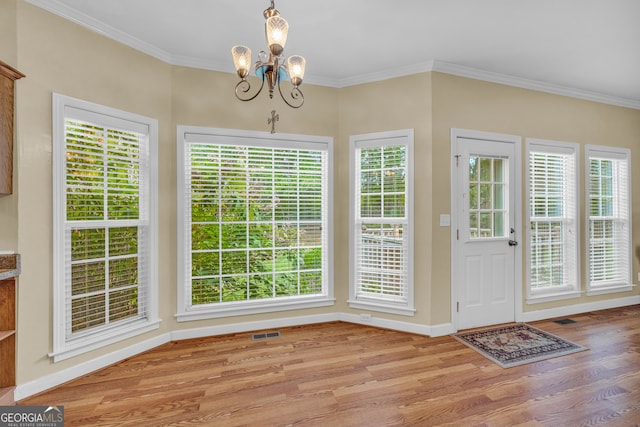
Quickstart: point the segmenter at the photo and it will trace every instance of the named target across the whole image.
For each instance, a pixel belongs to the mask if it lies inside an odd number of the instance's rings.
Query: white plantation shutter
[[[630,211],[631,204],[630,195],[630,150],[606,147],[587,146],[585,154],[587,171],[586,180],[588,187],[588,195],[587,214],[589,230],[588,239],[588,291],[613,290],[620,291],[630,289],[631,283],[631,234]]]
[[[358,254],[357,275],[358,289],[357,294],[361,297],[374,297],[385,300],[406,303],[408,298],[407,287],[407,265],[408,241],[402,237],[405,233],[403,224],[395,227],[389,227],[389,224],[367,224],[363,222],[356,239],[356,250]]]
[[[329,237],[329,144],[299,140],[281,140],[277,138],[243,138],[229,131],[211,129],[209,133],[182,132],[181,162],[183,170],[180,174],[183,193],[181,204],[182,256],[181,275],[184,285],[180,294],[182,313],[208,313],[204,317],[217,317],[236,310],[253,309],[295,301],[306,301],[320,298],[326,299],[329,294]]]
[[[65,234],[69,250],[68,255],[67,283],[70,288],[67,294],[67,315],[66,327],[68,339],[127,320],[144,318],[146,314],[146,285],[139,280],[145,278],[146,258],[138,256],[146,250],[144,245],[145,221],[140,201],[145,199],[145,187],[140,179],[140,169],[145,170],[146,148],[146,134],[111,128],[68,118],[65,120],[66,130],[66,209]]]
[[[58,358],[67,351],[98,342],[102,336],[112,340],[115,335],[131,331],[156,319],[149,306],[149,291],[153,275],[154,251],[152,245],[154,219],[151,210],[151,150],[150,137],[155,121],[139,122],[140,117],[131,115],[132,121],[124,113],[65,97],[54,96],[55,118],[57,139],[54,151],[54,192],[60,195],[54,202],[55,243],[57,258],[62,260],[62,265],[54,265],[56,301],[61,301],[54,310],[64,327],[54,331],[54,357]]]
[[[574,292],[579,289],[578,278],[578,245],[579,227],[577,213],[578,198],[577,183],[577,149],[575,144],[548,141],[530,140],[528,144],[529,244],[529,297]]]
[[[410,130],[378,134],[361,135],[351,138],[353,165],[352,189],[354,194],[352,203],[353,219],[352,249],[353,265],[352,287],[350,301],[351,307],[364,308],[406,314],[413,314],[413,296],[411,268],[412,220],[412,161],[411,157],[413,134]]]

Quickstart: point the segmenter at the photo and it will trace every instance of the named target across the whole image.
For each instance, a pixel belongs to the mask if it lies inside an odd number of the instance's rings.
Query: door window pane
[[[469,238],[474,239],[500,237],[506,237],[508,225],[505,219],[508,218],[507,193],[508,184],[505,171],[508,161],[502,158],[484,157],[477,155],[471,155],[469,162]]]

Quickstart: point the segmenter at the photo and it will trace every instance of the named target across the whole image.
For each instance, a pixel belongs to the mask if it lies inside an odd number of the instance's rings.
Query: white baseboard
[[[443,324],[435,325],[431,326],[431,333],[428,335],[431,337],[437,337],[449,335],[457,332],[457,331],[454,326],[453,323],[445,323],[447,324]]]
[[[20,400],[44,391],[121,361],[158,346],[174,340],[178,340],[277,328],[335,321],[341,321],[395,330],[433,337],[443,336],[456,332],[452,323],[433,325],[425,325],[387,319],[371,316],[370,320],[365,320],[358,314],[338,312],[315,315],[280,318],[262,321],[246,322],[173,331],[135,344],[63,370],[17,386],[14,393],[16,400]],[[626,306],[640,304],[640,295],[630,297],[599,301],[557,308],[523,312],[523,321],[535,321],[587,312]]]
[[[216,326],[179,330],[163,334],[158,336],[110,353],[77,365],[23,384],[18,385],[14,391],[14,399],[17,401],[42,392],[90,373],[106,367],[171,341],[178,340],[252,331],[335,321],[339,321],[340,313],[329,313],[317,315],[282,318],[263,321],[247,322]]]
[[[335,321],[339,320],[339,313],[327,313],[318,315],[278,318],[269,320],[237,323],[181,330],[176,330],[171,333],[171,340],[179,340],[204,337],[261,330],[283,327],[294,326]]]
[[[402,331],[423,335],[429,335],[430,330],[430,326],[412,323],[381,318],[373,316],[368,320],[363,319],[359,314],[345,313],[339,313],[339,320],[342,321],[357,324]]]
[[[558,317],[567,316],[582,313],[640,304],[640,295],[628,297],[591,302],[554,308],[523,312],[522,315],[522,321],[527,322],[542,320]]]
[[[387,319],[373,316],[368,320],[363,319],[360,315],[349,313],[339,313],[339,320],[351,323],[366,325],[422,335],[433,337],[447,335],[455,332],[451,323],[436,325],[426,325]]]
[[[166,343],[170,341],[170,333],[163,334],[122,349],[118,350],[60,371],[56,372],[26,383],[17,385],[14,394],[15,400],[17,401],[44,391],[116,363]]]

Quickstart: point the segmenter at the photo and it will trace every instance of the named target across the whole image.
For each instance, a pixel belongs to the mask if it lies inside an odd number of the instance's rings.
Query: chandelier
[[[240,80],[235,89],[236,97],[242,101],[250,101],[256,98],[263,88],[266,80],[269,90],[269,97],[273,99],[273,93],[276,86],[280,95],[286,104],[293,108],[300,108],[304,102],[304,97],[299,88],[302,82],[305,70],[306,61],[302,56],[294,55],[285,60],[283,53],[288,33],[288,22],[280,16],[279,11],[274,8],[274,0],[271,0],[271,6],[262,12],[266,20],[265,27],[265,32],[268,48],[268,54],[264,51],[260,51],[255,67],[255,74],[262,82],[260,87],[254,95],[250,94],[251,85],[247,79],[252,58],[251,49],[245,46],[237,45],[232,48],[232,55],[235,68]],[[281,82],[289,77],[292,87],[289,98],[284,95],[281,88]]]

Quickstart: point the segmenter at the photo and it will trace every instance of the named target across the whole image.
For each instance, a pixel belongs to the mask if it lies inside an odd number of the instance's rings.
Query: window
[[[586,215],[588,222],[588,236],[587,257],[588,281],[587,290],[589,294],[630,290],[632,285],[631,276],[631,240],[630,150],[588,145],[585,147],[586,177],[588,200]]]
[[[53,101],[53,139],[54,279],[54,350],[51,356],[57,361],[158,327],[156,303],[156,175],[157,121],[106,107],[54,94]]]
[[[413,315],[413,268],[412,264],[413,244],[412,222],[413,208],[413,130],[398,131],[352,136],[350,142],[352,164],[351,177],[352,196],[351,201],[351,272],[350,307],[354,308],[374,310],[405,315]]]
[[[528,195],[529,207],[527,214],[528,228],[528,288],[527,292],[528,302],[543,301],[579,295],[579,270],[578,252],[579,226],[577,212],[578,201],[577,156],[578,148],[576,144],[562,142],[535,140],[527,140]]]
[[[178,127],[179,183],[179,213],[180,242],[178,320],[188,320],[329,305],[333,304],[331,285],[331,238],[330,169],[332,142],[330,138],[278,135],[217,129]]]
[[[476,154],[471,154],[469,158],[469,238],[474,240],[498,237],[505,237],[509,235],[508,206],[507,200],[508,190],[508,158],[482,157]]]

